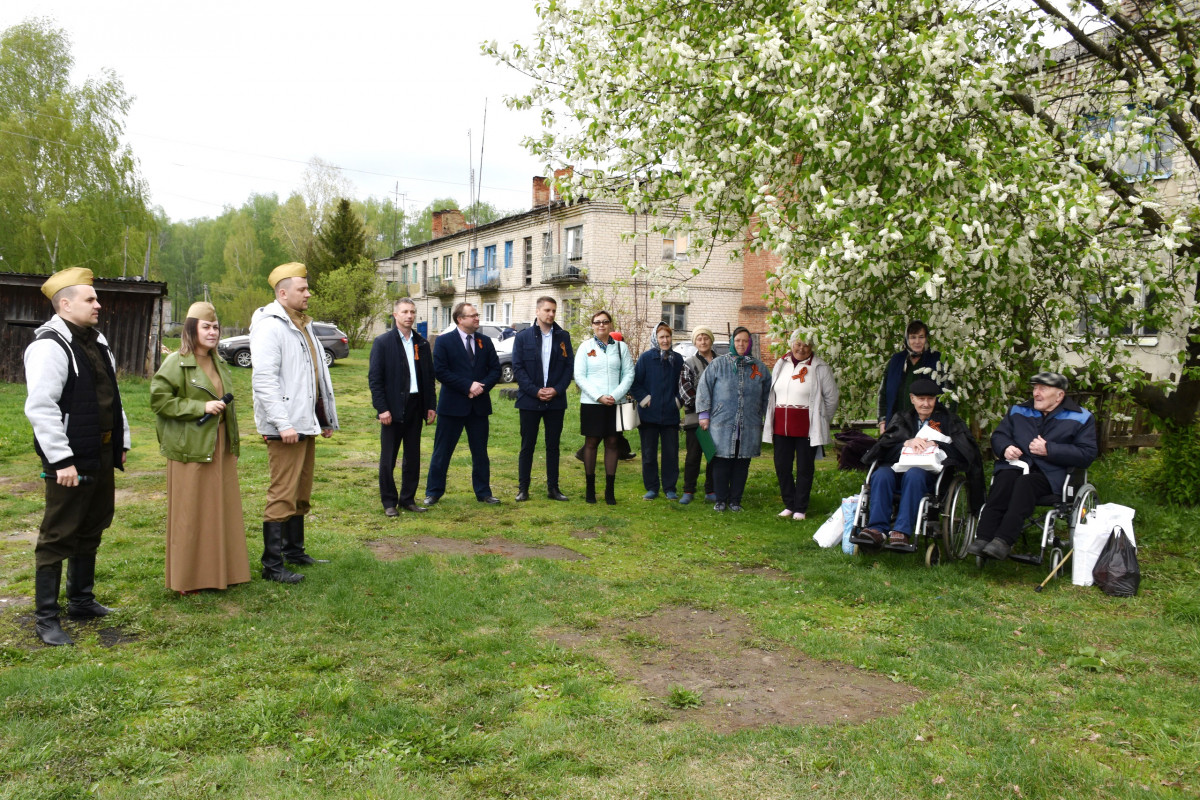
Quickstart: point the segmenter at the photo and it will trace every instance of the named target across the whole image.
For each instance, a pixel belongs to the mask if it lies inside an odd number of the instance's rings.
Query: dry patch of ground
[[[498,537],[493,537],[483,542],[431,536],[422,536],[415,539],[387,539],[370,541],[365,544],[380,560],[397,560],[419,553],[436,553],[466,555],[497,555],[512,559],[535,558],[574,561],[588,560],[586,556],[568,548],[557,545],[534,546],[511,541]]]
[[[790,726],[860,722],[894,714],[923,697],[915,688],[845,664],[815,660],[792,648],[764,649],[748,622],[742,616],[674,606],[641,619],[603,622],[595,630],[553,632],[548,637],[563,647],[586,652],[609,664],[614,671],[663,703],[664,712],[681,721],[696,721],[719,733],[772,725]],[[673,709],[667,704],[673,690],[690,692],[701,705],[695,708]]]
[[[8,597],[0,596],[0,611],[10,608],[31,605],[32,601],[29,597]]]
[[[758,566],[738,566],[733,569],[734,573],[738,575],[752,575],[769,580],[786,581],[793,579],[788,573],[769,566],[760,565]]]
[[[0,533],[0,542],[27,542],[31,544],[36,544],[39,534],[38,528],[11,531]]]
[[[20,495],[42,490],[43,484],[42,480],[34,481],[22,481],[12,477],[0,477],[0,487],[3,487],[5,492],[15,495]]]

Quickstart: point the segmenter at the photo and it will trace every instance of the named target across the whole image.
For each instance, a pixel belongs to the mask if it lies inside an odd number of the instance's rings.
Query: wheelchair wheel
[[[1060,548],[1056,547],[1051,550],[1048,565],[1048,572],[1053,574],[1056,581],[1062,574],[1058,566],[1062,563],[1063,557],[1063,552]]]
[[[925,565],[932,568],[940,564],[942,559],[940,550],[937,542],[931,542],[926,549],[925,554]]]
[[[964,478],[956,477],[947,491],[942,520],[942,534],[946,556],[950,561],[965,558],[967,549],[973,541],[977,520],[970,510],[969,488]]]
[[[1068,522],[1068,542],[1072,547],[1074,544],[1074,529],[1089,513],[1095,510],[1097,503],[1097,495],[1094,486],[1089,483],[1083,485],[1078,491],[1075,501],[1072,505]]]

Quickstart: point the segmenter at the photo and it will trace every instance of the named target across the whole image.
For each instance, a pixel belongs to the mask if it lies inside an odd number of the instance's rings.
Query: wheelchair
[[[1096,488],[1089,482],[1087,469],[1079,470],[1070,467],[1060,495],[1046,495],[1038,498],[1035,512],[1024,523],[1018,541],[1027,552],[1011,552],[1006,559],[1036,566],[1046,563],[1049,572],[1060,578],[1062,573],[1059,567],[1066,552],[1073,548],[1075,527],[1097,506]],[[976,556],[976,565],[982,568],[988,559],[984,556]],[[1039,544],[1035,553],[1031,544],[1036,538]],[[979,520],[983,512],[981,508]]]
[[[924,496],[919,504],[910,545],[903,548],[889,547],[890,551],[923,553],[926,566],[930,567],[965,558],[967,549],[972,543],[978,519],[970,510],[970,494],[966,478],[948,463],[938,475],[933,492]],[[876,460],[871,466],[861,488],[850,538],[855,547],[855,552],[875,552],[884,548],[860,533],[869,521],[870,479],[877,468],[890,469],[891,465],[881,465]]]

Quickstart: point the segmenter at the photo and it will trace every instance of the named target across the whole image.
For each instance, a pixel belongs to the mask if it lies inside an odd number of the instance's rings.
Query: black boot
[[[304,541],[304,515],[297,515],[290,518],[284,525],[283,545],[282,552],[286,563],[294,565],[308,565],[329,563],[329,560],[317,559],[310,556],[305,552]]]
[[[282,553],[284,530],[285,523],[264,521],[263,526],[264,552],[261,559],[263,568],[262,573],[263,579],[292,584],[298,583],[304,579],[303,575],[293,573],[285,568]]]
[[[107,616],[113,610],[98,603],[94,596],[94,589],[96,554],[92,553],[68,559],[66,573],[66,592],[68,600],[67,615],[73,619],[89,619]]]
[[[605,502],[609,505],[616,505],[615,494],[615,475],[606,475]]]
[[[596,487],[596,483],[595,474],[585,475],[586,483],[586,492],[585,501],[590,504],[595,504],[597,501],[595,489]]]
[[[59,610],[58,597],[61,580],[62,562],[38,568],[35,573],[35,632],[44,643],[51,646],[74,645],[73,640],[62,630],[59,620]]]

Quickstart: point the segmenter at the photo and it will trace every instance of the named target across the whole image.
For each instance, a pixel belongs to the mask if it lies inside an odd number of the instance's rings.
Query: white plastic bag
[[[812,537],[821,548],[831,547],[841,542],[843,537],[844,519],[842,510],[840,506],[817,530]]]
[[[1131,543],[1136,547],[1133,524],[1135,509],[1115,503],[1100,504],[1076,526],[1072,543],[1074,550],[1072,557],[1072,581],[1074,585],[1089,586],[1093,584],[1093,569],[1114,527],[1123,528]]]

